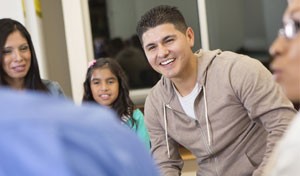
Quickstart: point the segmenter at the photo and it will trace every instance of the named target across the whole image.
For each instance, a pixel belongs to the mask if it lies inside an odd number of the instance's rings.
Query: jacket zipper
[[[207,139],[203,133],[203,130],[198,120],[195,120],[191,117],[190,117],[184,113],[180,111],[174,109],[168,104],[164,105],[169,109],[173,111],[174,112],[181,114],[185,115],[183,116],[188,116],[188,119],[189,117],[191,121],[195,121],[199,126],[200,132],[201,135],[204,140],[204,144],[208,154],[211,156],[214,161],[215,164],[212,166],[216,166],[218,165],[218,161],[214,154],[213,153],[210,146],[208,145],[207,140]],[[218,176],[219,176],[219,173],[217,167],[214,167],[215,171],[217,175]]]

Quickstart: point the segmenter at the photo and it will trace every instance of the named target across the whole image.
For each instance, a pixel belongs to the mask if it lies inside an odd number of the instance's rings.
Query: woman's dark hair
[[[98,59],[88,68],[85,81],[84,82],[84,90],[83,101],[88,101],[95,102],[95,101],[92,95],[91,86],[90,88],[91,78],[92,74],[95,69],[103,68],[107,68],[116,76],[119,83],[119,94],[116,100],[113,102],[112,107],[117,113],[119,117],[126,116],[132,118],[134,107],[134,105],[129,95],[129,89],[127,76],[121,66],[114,60],[110,58],[102,58]]]
[[[9,35],[16,31],[19,31],[23,37],[27,40],[31,54],[31,62],[30,67],[27,74],[26,73],[24,84],[25,89],[39,90],[44,91],[49,91],[46,87],[42,82],[40,75],[38,64],[33,44],[29,33],[23,25],[17,21],[7,18],[3,18],[5,19],[0,19],[0,65],[1,63],[0,72],[0,85],[10,86],[6,80],[5,81],[5,77],[8,74],[4,71],[3,66],[4,47],[7,39]]]

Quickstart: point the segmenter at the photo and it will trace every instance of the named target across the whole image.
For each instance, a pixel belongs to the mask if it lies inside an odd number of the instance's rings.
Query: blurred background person
[[[290,100],[296,103],[300,104],[300,33],[300,0],[288,0],[288,6],[283,17],[283,27],[279,31],[279,35],[270,48],[270,53],[273,57],[273,60],[271,64],[271,69],[273,70],[275,79],[283,88],[286,94]],[[292,123],[286,134],[278,145],[266,170],[265,176],[294,176],[299,175],[300,171],[299,163],[300,153],[300,141],[299,137],[300,133],[300,113],[298,112],[297,116]]]
[[[130,88],[135,89],[147,87],[151,87],[156,84],[156,83],[160,78],[160,74],[159,74],[153,70],[147,60],[145,55],[143,51],[138,48],[131,45],[128,45],[117,54],[116,57],[117,62],[118,62],[127,74],[129,78],[129,82]]]
[[[64,94],[62,89],[58,83],[48,80],[42,80],[40,76],[39,68],[33,44],[29,33],[23,25],[17,21],[10,19],[4,18],[6,19],[0,19],[0,82],[0,86],[7,86],[11,88],[20,90],[27,89],[36,90],[46,92],[56,96],[63,96]]]
[[[279,30],[279,35],[270,48],[270,53],[273,57],[273,60],[271,64],[271,69],[274,73],[274,77],[278,83],[282,86],[286,94],[292,102],[299,103],[300,97],[300,49],[299,51],[300,45],[300,37],[299,32],[300,24],[300,15],[293,15],[300,13],[300,0],[288,0],[289,4],[287,9],[283,18],[283,22],[284,26],[283,28]]]
[[[13,90],[5,90],[0,88],[0,110],[1,114],[0,123],[0,176],[18,176],[22,175],[31,176],[81,176],[85,175],[92,176],[158,176],[158,172],[148,151],[143,146],[134,134],[120,125],[111,110],[92,105],[93,104],[78,106],[68,100],[49,96],[35,92],[24,91],[25,93]]]

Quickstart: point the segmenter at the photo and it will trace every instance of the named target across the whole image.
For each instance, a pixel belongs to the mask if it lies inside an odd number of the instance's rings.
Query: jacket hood
[[[205,51],[202,49],[201,49],[197,51],[196,50],[195,54],[200,62],[200,64],[198,64],[198,76],[197,80],[200,84],[204,86],[206,82],[206,77],[207,71],[209,67],[212,63],[216,57],[217,55],[221,54],[222,51],[219,49],[212,51]]]

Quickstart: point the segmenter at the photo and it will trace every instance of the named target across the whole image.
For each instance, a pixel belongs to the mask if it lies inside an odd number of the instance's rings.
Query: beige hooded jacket
[[[213,51],[200,51],[196,53],[198,59],[198,76],[197,81],[201,86],[201,90],[195,101],[194,106],[195,112],[197,119],[188,117],[181,106],[170,80],[164,77],[155,85],[146,99],[145,108],[145,119],[150,135],[153,156],[160,169],[163,176],[173,176],[180,175],[183,162],[178,151],[178,144],[180,144],[189,150],[196,156],[198,165],[197,176],[239,176],[260,175],[262,168],[265,164],[276,142],[282,135],[296,112],[291,103],[285,96],[278,85],[274,82],[270,73],[259,61],[248,57],[230,52],[223,52],[219,50]]]

